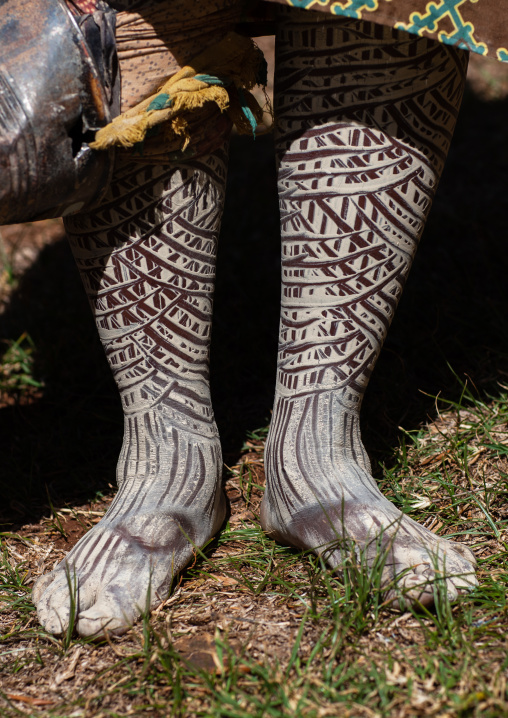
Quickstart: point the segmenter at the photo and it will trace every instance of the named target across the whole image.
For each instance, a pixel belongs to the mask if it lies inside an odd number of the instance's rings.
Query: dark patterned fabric
[[[508,6],[501,0],[392,0],[265,0],[269,3],[274,3],[307,10],[320,11],[338,16],[372,21],[407,31],[422,37],[430,37],[458,48],[473,52],[508,63]],[[111,0],[110,5],[118,9],[136,10],[144,4],[144,0]],[[259,17],[263,12],[262,6],[266,3],[256,0],[242,0],[247,13]],[[86,12],[92,12],[98,0],[66,0],[71,4]],[[213,11],[214,4],[213,0],[201,0],[201,4],[208,3]]]
[[[429,37],[453,46],[506,62],[508,61],[508,5],[502,0],[402,0],[266,0],[268,2],[357,19],[369,20],[410,32],[422,37]]]

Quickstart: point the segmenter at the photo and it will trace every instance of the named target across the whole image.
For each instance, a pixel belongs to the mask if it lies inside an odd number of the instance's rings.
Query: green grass
[[[3,614],[16,615],[11,629],[1,637],[0,651],[5,657],[1,672],[4,686],[32,672],[37,665],[44,676],[49,664],[64,668],[78,645],[86,656],[102,656],[103,667],[79,682],[77,691],[49,691],[42,680],[40,695],[54,704],[29,707],[32,716],[96,716],[153,715],[281,718],[287,716],[396,716],[435,715],[498,717],[508,715],[506,636],[508,632],[507,578],[508,570],[505,436],[508,393],[479,402],[466,389],[460,403],[441,401],[439,419],[421,430],[406,433],[384,474],[383,490],[406,511],[425,524],[439,516],[438,533],[465,539],[479,554],[480,587],[452,606],[438,580],[435,589],[439,597],[436,612],[414,611],[401,615],[386,607],[379,585],[381,564],[369,568],[351,556],[345,560],[342,574],[332,574],[318,558],[278,545],[266,536],[255,522],[233,519],[186,573],[168,607],[151,618],[147,613],[128,636],[99,644],[74,639],[70,632],[59,640],[48,636],[34,624],[25,628],[32,613],[26,567],[16,556],[24,548],[29,556],[32,543],[4,535],[0,595]],[[233,473],[233,482],[244,476],[243,498],[248,504],[248,457],[254,447],[247,445],[248,455]],[[208,666],[191,654],[193,641],[207,639]],[[415,494],[430,499],[430,505],[414,510],[406,497]],[[4,715],[16,715],[16,700],[5,700]],[[484,463],[467,461],[479,454]]]
[[[8,393],[17,397],[33,393],[33,388],[40,389],[44,385],[33,376],[34,357],[33,356],[35,347],[33,342],[29,335],[25,332],[15,341],[5,341],[3,342],[7,347],[0,360],[0,394]]]
[[[508,391],[501,387],[498,395],[479,398],[464,384],[457,400],[439,399],[437,420],[417,430],[402,433],[400,445],[386,462],[381,486],[387,496],[413,517],[439,532],[466,541],[478,554],[480,587],[451,606],[442,583],[436,581],[437,609],[399,614],[386,605],[380,583],[383,557],[371,567],[352,553],[345,557],[342,573],[332,574],[320,559],[277,544],[262,532],[256,520],[235,519],[243,513],[236,509],[226,527],[185,574],[167,608],[151,617],[147,612],[128,636],[97,644],[77,639],[70,630],[61,638],[49,637],[36,623],[29,597],[33,551],[42,552],[41,542],[10,534],[3,534],[0,585],[1,616],[10,625],[0,638],[2,686],[22,684],[21,690],[5,689],[4,715],[16,715],[21,705],[25,715],[90,716],[147,715],[261,717],[349,715],[388,717],[394,715],[508,716],[506,637],[508,630],[507,580],[508,576],[508,465]],[[256,513],[262,489],[259,466],[267,427],[249,433],[239,462],[232,468],[230,482],[240,490],[243,505]],[[57,673],[65,670],[79,646],[84,660],[100,655],[99,668],[90,675],[77,666],[73,677],[50,689]],[[53,702],[39,706],[17,702],[17,694]],[[53,508],[47,526],[69,515]],[[37,695],[30,690],[29,675],[39,672]],[[205,651],[191,652],[205,641]]]
[[[0,289],[12,290],[16,285],[17,279],[12,260],[11,252],[7,248],[0,230]]]

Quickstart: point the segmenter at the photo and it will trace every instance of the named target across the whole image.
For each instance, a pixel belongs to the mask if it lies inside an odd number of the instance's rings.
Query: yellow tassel
[[[182,117],[176,117],[171,122],[166,125],[166,129],[165,136],[169,141],[176,136],[179,136],[183,138],[183,143],[181,149],[182,151],[186,149],[190,143],[191,139],[188,129],[188,123],[186,119]]]
[[[227,91],[224,87],[216,86],[210,86],[204,85],[203,89],[197,89],[193,91],[186,92],[176,95],[174,101],[172,109],[174,114],[185,111],[193,110],[203,106],[207,102],[211,101],[216,103],[222,112],[228,107],[229,101],[229,96]]]
[[[112,146],[130,148],[144,140],[149,130],[163,123],[168,123],[166,136],[180,135],[183,139],[183,150],[190,144],[187,121],[178,115],[200,109],[206,102],[214,102],[222,112],[227,110],[230,117],[241,133],[252,133],[252,127],[242,111],[237,89],[244,88],[243,94],[246,103],[258,123],[262,120],[263,111],[248,90],[256,84],[256,76],[262,56],[251,40],[230,32],[221,42],[198,55],[190,65],[182,68],[159,88],[158,92],[116,118],[105,127],[98,131],[90,147],[97,150],[104,150]],[[229,85],[211,84],[195,76],[203,75],[227,78]]]
[[[149,115],[139,115],[141,116],[129,117],[120,116],[116,118],[108,125],[96,132],[95,141],[89,144],[93,149],[104,150],[115,145],[127,148],[134,146],[135,144],[144,140],[148,129]]]

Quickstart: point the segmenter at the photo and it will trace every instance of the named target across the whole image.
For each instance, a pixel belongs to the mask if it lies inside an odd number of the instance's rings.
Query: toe
[[[126,594],[125,586],[115,585],[110,585],[102,591],[95,603],[85,611],[80,612],[76,626],[77,633],[84,637],[99,638],[107,633],[119,635],[124,633],[130,628],[137,617],[143,612],[144,608],[130,594]]]
[[[474,590],[479,584],[477,577],[474,571],[471,567],[470,569],[456,575],[454,575],[448,580],[452,581],[459,594],[460,595],[464,595]]]
[[[473,567],[477,567],[477,562],[476,558],[473,553],[468,547],[463,544],[459,543],[453,543],[452,546],[454,550],[462,556],[462,558],[469,562]]]
[[[398,608],[402,611],[408,610],[412,607],[423,606],[428,609],[434,605],[434,596],[433,583],[430,577],[421,572],[417,573],[414,571],[407,572],[406,570],[384,594],[384,599],[387,604],[394,608]]]
[[[101,603],[81,614],[76,624],[76,631],[80,636],[90,638],[101,638],[106,634],[121,635],[126,632],[131,628],[135,618],[128,620],[127,616],[123,616],[115,615],[114,609],[107,604]]]
[[[32,600],[34,604],[38,603],[41,597],[44,592],[54,580],[55,576],[54,572],[53,572],[40,576],[34,585],[32,591]]]
[[[39,596],[37,603],[37,611],[40,623],[49,632],[56,635],[64,633],[68,627],[71,615],[71,597],[65,574],[62,577],[57,575],[46,587],[45,591]]]
[[[448,601],[451,603],[455,602],[458,598],[459,595],[458,590],[456,585],[452,579],[448,579],[446,582],[446,589]]]
[[[69,578],[65,570],[56,569],[50,576],[44,578],[50,578],[37,591],[36,605],[39,619],[44,628],[52,634],[59,635],[67,631],[70,621],[74,623],[79,611],[85,610],[91,605],[93,598],[80,584],[78,580],[74,581],[69,586]]]
[[[442,596],[442,589],[446,590],[447,600],[451,603],[456,601],[460,596],[472,590],[478,585],[478,581],[474,573],[471,569],[462,575],[442,577],[429,564],[425,567],[420,565],[413,570],[403,574],[397,580],[396,584],[388,589],[384,595],[385,602],[393,607],[399,607],[401,611],[421,607],[433,609]]]

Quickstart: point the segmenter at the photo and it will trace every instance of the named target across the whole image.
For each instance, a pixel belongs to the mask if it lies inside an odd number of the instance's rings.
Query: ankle
[[[276,396],[270,429],[267,440],[267,448],[275,448],[281,453],[293,452],[297,447],[297,443],[304,440],[313,444],[318,452],[332,451],[336,457],[356,462],[370,472],[370,463],[361,438],[360,420],[359,411],[361,398],[346,389],[331,390],[310,392],[296,397]]]

